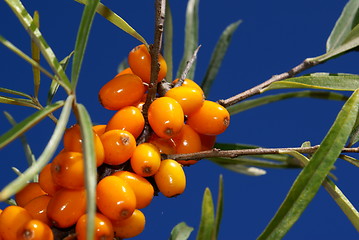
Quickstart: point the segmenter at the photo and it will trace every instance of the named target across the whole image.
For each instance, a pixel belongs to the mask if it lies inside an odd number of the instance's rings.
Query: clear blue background
[[[214,101],[232,96],[264,81],[273,75],[287,71],[308,57],[318,56],[325,52],[325,42],[347,1],[308,0],[296,1],[222,0],[218,1],[201,1],[199,15],[200,22],[199,42],[202,46],[199,53],[195,81],[200,83],[203,77],[213,49],[223,29],[232,22],[242,19],[242,23],[233,37],[232,42],[212,90],[207,98]],[[195,239],[199,222],[202,197],[205,188],[209,187],[216,199],[219,174],[224,176],[224,210],[219,239],[254,239],[261,233],[280,205],[299,171],[295,170],[268,170],[266,176],[254,177],[236,174],[205,160],[196,165],[185,169],[188,185],[184,194],[176,198],[155,197],[151,205],[144,210],[147,220],[145,231],[134,239],[167,239],[173,226],[182,221],[195,228],[190,239]],[[230,126],[226,132],[218,137],[218,142],[246,143],[267,147],[297,147],[306,140],[318,145],[330,127],[343,103],[339,102],[309,99],[292,99],[253,109],[232,117]],[[115,75],[117,66],[139,42],[97,15],[91,33],[78,87],[78,100],[88,108],[94,123],[105,124],[114,113],[101,107],[97,99],[98,90]],[[358,239],[358,233],[325,190],[321,189],[300,219],[283,239]],[[60,60],[72,52],[83,6],[73,1],[33,1],[23,1],[29,12],[40,11],[41,31]],[[31,66],[4,47],[0,45],[0,86],[33,94]],[[102,1],[127,21],[151,44],[153,37],[153,1]],[[0,2],[0,34],[30,55],[30,40],[26,32],[4,2]],[[19,140],[1,150],[0,188],[16,177],[9,167],[14,166],[22,170],[26,169],[26,160]],[[339,159],[334,172],[339,179],[337,184],[355,206],[359,205],[359,197],[357,186],[358,169]],[[174,63],[176,69],[182,56],[186,1],[171,1],[174,23]],[[333,72],[358,73],[358,53],[351,53],[305,72]],[[50,120],[46,119],[39,125],[30,130],[27,135],[35,156],[40,156],[55,126]],[[10,106],[2,104],[0,110],[10,112],[19,122],[35,110],[17,106]],[[44,105],[50,81],[43,75],[40,98]],[[11,127],[4,116],[0,116],[0,134]],[[66,96],[61,90],[56,99],[62,99]],[[42,59],[42,65],[48,67]],[[72,117],[71,124],[76,122]],[[6,207],[0,202],[0,207]]]

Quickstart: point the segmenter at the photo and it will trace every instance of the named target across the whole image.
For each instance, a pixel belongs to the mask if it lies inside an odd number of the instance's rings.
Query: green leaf
[[[77,37],[75,45],[73,62],[72,63],[72,69],[71,78],[72,90],[76,89],[77,84],[82,64],[90,32],[93,21],[99,1],[100,0],[94,0],[88,2],[85,6],[79,28],[77,33]]]
[[[231,115],[234,115],[241,112],[257,107],[267,104],[275,102],[292,98],[314,98],[330,100],[345,101],[349,98],[342,94],[334,92],[324,91],[320,91],[306,90],[304,91],[299,91],[295,92],[283,93],[267,96],[261,97],[254,99],[240,102],[237,104],[227,107],[227,109]]]
[[[341,155],[338,157],[348,162],[357,167],[359,167],[359,160],[350,156],[346,155]]]
[[[267,239],[281,239],[289,230],[298,219],[316,194],[320,186],[331,169],[334,163],[340,154],[346,142],[353,127],[358,112],[359,96],[359,90],[356,90],[345,104],[339,113],[334,123],[318,149],[313,155],[310,162],[306,165],[297,178],[291,188],[287,196],[281,205],[279,209],[266,228],[259,237],[258,240]]]
[[[167,64],[167,72],[166,79],[169,83],[173,81],[173,25],[172,14],[170,6],[169,0],[166,0],[166,10],[165,14],[164,31],[163,52],[164,56],[163,56]]]
[[[56,125],[55,129],[44,150],[35,163],[25,170],[22,175],[18,177],[6,186],[3,189],[0,193],[0,201],[4,201],[16,193],[24,187],[27,183],[30,180],[43,169],[43,168],[50,160],[53,156],[61,140],[67,124],[71,111],[72,106],[74,99],[74,95],[69,95],[64,105],[62,101],[60,106],[64,106],[61,113],[59,120]],[[15,129],[17,132],[21,132],[21,126],[24,121],[16,125]],[[4,135],[0,137],[0,142],[2,148],[3,144],[3,137],[9,133],[5,133]]]
[[[81,129],[81,136],[83,140],[82,144],[84,156],[85,164],[85,180],[86,188],[87,208],[87,218],[86,235],[86,239],[93,239],[95,230],[94,229],[94,221],[96,210],[96,194],[97,174],[96,161],[94,141],[94,137],[92,127],[92,122],[88,113],[85,107],[81,104],[77,104],[79,122]]]
[[[187,6],[186,14],[185,35],[184,54],[179,66],[177,74],[177,78],[179,78],[184,70],[188,61],[192,58],[193,53],[194,53],[198,46],[198,10],[199,0],[189,0]],[[187,78],[192,79],[194,79],[195,66],[196,66],[195,62],[194,62],[191,69],[190,70],[187,75]]]
[[[34,108],[39,109],[31,100],[18,98],[8,97],[4,96],[0,96],[0,103],[2,103],[16,105],[30,107]]]
[[[31,100],[32,98],[31,96],[25,93],[14,90],[3,88],[0,87],[0,92],[11,94],[21,96],[27,98]]]
[[[144,38],[138,33],[123,19],[107,7],[101,3],[99,3],[97,7],[96,12],[102,16],[110,22],[135,38],[144,44],[148,47],[148,45]],[[74,0],[77,2],[87,5],[89,1],[85,0]]]
[[[189,227],[185,222],[182,222],[178,224],[172,229],[170,238],[168,239],[171,240],[186,240],[188,239],[190,235],[193,230],[193,227]]]
[[[34,86],[34,97],[37,98],[38,96],[39,89],[40,85],[40,69],[36,67],[33,66],[33,70]],[[35,62],[40,63],[40,50],[34,41],[32,39],[31,44],[32,58]],[[34,14],[33,21],[34,19],[34,23],[39,29],[40,24],[39,23],[39,15],[37,11],[35,11]]]
[[[223,177],[224,176],[220,175],[219,180],[219,187],[217,199],[216,211],[214,225],[211,237],[212,240],[216,240],[218,237],[219,230],[223,212]]]
[[[296,88],[306,88],[321,89],[343,91],[353,91],[359,88],[359,75],[338,73],[334,74],[330,73],[314,73],[312,74],[306,75],[298,77],[291,78],[273,83],[262,91],[263,92],[269,90],[275,89]]]
[[[205,76],[201,84],[201,88],[202,88],[205,95],[206,96],[208,96],[209,92],[210,89],[216,77],[223,60],[224,57],[230,44],[232,36],[242,21],[240,20],[231,24],[224,30],[219,39],[212,54],[209,65],[206,72]]]
[[[213,231],[215,218],[214,217],[214,208],[212,196],[211,192],[209,188],[206,188],[203,196],[202,207],[202,211],[201,220],[196,240],[206,240],[211,239],[211,235]]]
[[[267,173],[266,172],[265,170],[250,166],[246,166],[249,165],[262,165],[261,167],[265,166],[263,167],[275,166],[280,165],[271,162],[267,162],[258,160],[243,160],[243,162],[241,158],[210,158],[209,160],[217,164],[222,167],[237,173],[244,174],[250,176],[261,176]]]
[[[50,47],[45,40],[37,26],[30,15],[22,4],[20,0],[5,0],[22,24],[29,34],[32,39],[37,45],[40,48],[41,52],[52,69],[59,78],[59,83],[63,86],[67,93],[71,93],[71,86],[66,74],[59,63],[54,53]]]
[[[1,149],[8,144],[28,130],[34,126],[43,119],[45,118],[51,113],[63,106],[64,106],[64,101],[59,101],[51,105],[49,105],[38,111],[19,123],[1,136],[0,137],[0,149]]]

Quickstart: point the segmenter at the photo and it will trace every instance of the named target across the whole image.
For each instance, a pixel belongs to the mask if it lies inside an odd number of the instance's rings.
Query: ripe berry
[[[32,219],[25,224],[19,233],[18,236],[17,240],[53,240],[54,238],[53,233],[49,226],[44,223],[41,221],[34,219]]]
[[[5,208],[0,215],[0,237],[1,235],[4,240],[15,240],[25,224],[32,219],[31,215],[23,208],[19,206],[13,206],[13,205]]]
[[[123,220],[131,216],[136,207],[136,197],[131,187],[122,179],[118,177],[114,176],[107,176],[101,180],[98,184],[96,189],[97,197],[97,206],[104,215],[112,220]]]
[[[144,46],[143,44],[136,47],[131,50],[128,56],[128,62],[131,69],[133,73],[140,77],[144,82],[149,83],[150,83],[151,65],[151,57],[145,45]],[[166,76],[167,72],[167,65],[164,59],[160,53],[158,56],[158,62],[160,66],[160,69],[158,75],[157,82],[160,82]]]
[[[96,213],[94,220],[95,228],[95,235],[94,240],[113,240],[114,236],[114,233],[111,221],[106,217],[100,213]],[[77,240],[86,240],[87,214],[83,214],[78,220],[76,224],[76,228]]]
[[[54,194],[53,198],[49,202],[47,209],[47,213],[50,220],[54,226],[61,228],[66,228],[71,226],[75,224],[80,216],[84,214],[86,209],[86,195],[85,190],[73,190],[62,188]]]
[[[150,182],[146,179],[134,173],[126,171],[118,171],[113,174],[112,175],[120,178],[124,180],[133,190],[136,197],[136,209],[140,209],[144,208],[150,204],[154,195],[154,189]]]
[[[113,116],[109,121],[107,125],[106,131],[117,129],[121,130],[125,130],[129,132],[136,138],[140,135],[144,127],[145,121],[143,116],[141,110],[136,107],[132,106],[128,106],[123,108],[114,114]]]
[[[103,107],[110,110],[118,110],[126,106],[135,104],[139,102],[145,92],[145,88],[143,84],[141,79],[137,76],[133,74],[126,74],[117,76],[108,82],[100,89],[99,94],[99,100]]]
[[[127,161],[132,155],[136,147],[136,140],[130,132],[123,130],[111,130],[104,133],[101,137],[105,151],[105,163],[112,165],[118,165],[123,163]]]
[[[166,159],[161,162],[161,165],[158,171],[154,176],[156,184],[162,194],[167,197],[173,197],[183,193],[185,189],[186,185],[186,177],[182,167],[177,161],[170,159]]]
[[[94,125],[92,128],[97,135],[100,136],[105,132],[107,125]]]
[[[179,103],[175,100],[171,98],[167,97],[160,97],[153,101],[149,108],[148,113],[148,118],[150,125],[153,130],[159,137],[166,138],[171,138],[178,134],[182,128],[184,124],[184,116],[183,111]]]
[[[211,150],[214,146],[216,141],[216,135],[209,135],[199,134],[201,141],[201,146],[202,144],[201,150],[203,151],[207,150]]]
[[[41,221],[45,223],[50,226],[52,225],[52,224],[48,218],[47,215],[47,207],[49,202],[52,198],[51,196],[47,195],[44,195],[37,197],[32,200],[25,205],[24,208],[29,212],[33,219],[36,219]]]
[[[121,238],[131,238],[136,236],[140,234],[144,229],[146,220],[144,215],[140,210],[136,209],[133,213],[132,216],[127,219],[120,221],[112,221],[113,226],[115,234],[116,237]]]
[[[185,115],[188,115],[194,112],[199,109],[202,105],[204,100],[203,91],[199,91],[198,89],[185,86],[178,86],[180,87],[175,87],[166,92],[165,96],[168,97],[175,99],[181,106]]]
[[[117,74],[116,77],[121,75],[128,74],[133,74],[133,73],[131,69],[132,68],[127,67],[129,68],[126,68]]]
[[[176,153],[175,144],[173,140],[174,139],[166,139],[158,137],[157,135],[153,133],[148,141],[150,143],[154,145],[159,149],[160,153],[167,154],[174,154]]]
[[[204,95],[203,92],[203,91],[199,85],[195,82],[192,80],[188,79],[184,79],[184,81],[181,86],[184,86],[194,88],[203,93],[201,94]],[[175,79],[173,82],[173,84],[176,84],[177,83],[179,79]]]
[[[139,175],[144,177],[148,177],[154,175],[157,171],[160,165],[161,161],[161,156],[159,151],[153,144],[149,143],[143,143],[139,145],[138,145],[133,153],[132,157],[131,158],[131,166],[135,173]]]
[[[53,196],[58,190],[62,188],[62,187],[54,182],[51,172],[51,167],[52,163],[49,163],[43,168],[39,175],[39,183],[41,187],[45,192],[51,196]]]
[[[30,182],[32,183],[29,183],[21,190],[17,193],[15,195],[15,200],[18,206],[24,207],[28,202],[37,197],[46,194],[46,192],[44,192],[39,183],[34,182]]]
[[[229,125],[230,121],[230,116],[228,111],[224,107],[217,103],[210,101],[206,100],[200,109],[188,116],[187,123],[189,125],[196,131],[199,133],[207,135],[217,135],[225,131]]]

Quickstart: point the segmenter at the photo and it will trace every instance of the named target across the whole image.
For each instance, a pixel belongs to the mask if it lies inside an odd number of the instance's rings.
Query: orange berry
[[[156,146],[150,143],[142,143],[137,146],[131,158],[131,166],[135,173],[141,176],[146,177],[154,175],[157,171],[160,165],[161,161],[161,156],[159,151]]]
[[[99,94],[99,100],[103,107],[110,110],[118,110],[126,106],[135,104],[139,102],[145,92],[145,88],[143,84],[141,79],[137,76],[133,74],[126,74],[117,76],[108,82],[100,89]]]
[[[153,133],[148,141],[150,143],[154,145],[159,149],[160,153],[169,154],[174,154],[176,153],[175,144],[173,140],[174,139],[166,139],[158,137],[157,135]]]
[[[1,235],[4,240],[15,240],[25,224],[32,219],[31,215],[23,208],[19,206],[7,206],[0,215],[0,237]]]
[[[51,171],[54,182],[59,185],[66,188],[71,189],[79,189],[84,188],[85,183],[84,182],[84,163],[83,154],[79,152],[71,152],[63,151],[58,154],[54,159],[51,165]]]
[[[201,146],[202,144],[201,150],[203,151],[207,150],[211,150],[214,146],[216,141],[216,135],[209,135],[199,134],[201,141]]]
[[[138,75],[142,80],[143,81],[147,83],[150,83],[151,68],[151,58],[150,54],[148,50],[144,44],[143,44],[136,47],[131,50],[128,56],[128,62],[130,67],[134,74]],[[157,82],[159,82],[164,78],[166,77],[167,71],[167,66],[166,62],[160,53],[158,56],[158,62],[160,66],[160,69],[158,75]]]
[[[140,135],[144,127],[145,121],[143,116],[141,110],[133,106],[129,106],[123,108],[114,114],[112,118],[109,121],[107,125],[106,131],[117,129],[121,130],[125,130],[129,132],[136,138]]]
[[[145,225],[146,220],[144,215],[140,210],[136,209],[131,216],[127,219],[120,221],[112,221],[113,227],[115,233],[115,237],[122,238],[131,238],[136,236],[143,232]]]
[[[126,171],[118,171],[111,175],[121,178],[132,188],[136,197],[136,209],[140,209],[144,208],[150,204],[154,195],[154,189],[151,183],[146,179],[134,173]]]
[[[185,115],[188,115],[194,112],[199,109],[202,105],[204,100],[203,91],[199,91],[198,89],[185,86],[178,86],[180,87],[175,87],[166,92],[165,96],[168,97],[175,99],[181,106]]]
[[[118,165],[123,163],[127,161],[132,155],[136,147],[136,140],[130,132],[123,130],[111,130],[104,133],[101,137],[105,151],[105,163],[112,165]]]
[[[94,125],[92,128],[97,135],[100,136],[105,132],[107,125]]]
[[[63,140],[64,148],[65,151],[74,152],[78,152],[82,153],[83,152],[82,147],[82,138],[81,134],[80,125],[79,124],[75,124],[66,130],[64,136]],[[96,157],[96,166],[100,166],[103,163],[104,159],[104,149],[101,141],[99,136],[94,132],[94,141]]]
[[[201,94],[204,95],[203,91],[199,85],[195,82],[192,80],[188,79],[184,79],[184,81],[181,86],[184,86],[194,88],[203,93]],[[176,84],[177,83],[179,79],[175,79],[173,82],[173,84]]]
[[[135,209],[136,205],[136,197],[134,192],[130,186],[122,179],[118,177],[114,176],[107,176],[101,180],[98,184],[96,189],[97,197],[97,206],[102,213],[107,217],[112,220],[123,220],[130,217]]]
[[[18,240],[53,240],[54,238],[53,233],[49,226],[44,223],[44,222],[34,219],[32,219],[25,224],[21,230],[18,235]]]
[[[106,217],[100,213],[96,213],[94,220],[95,228],[95,235],[94,240],[113,240],[114,236],[114,233],[111,221]],[[78,220],[76,224],[76,226],[77,240],[86,240],[87,214],[83,214]]]
[[[49,202],[52,198],[51,196],[47,195],[42,195],[32,200],[25,205],[24,208],[29,212],[33,219],[36,219],[41,221],[45,223],[50,226],[52,225],[52,224],[48,218],[47,215],[47,207]]]
[[[196,131],[199,133],[207,135],[217,135],[225,131],[229,125],[230,121],[230,116],[228,111],[222,106],[218,103],[206,100],[200,109],[188,116],[187,123],[189,125]]]
[[[66,228],[71,226],[75,224],[80,216],[84,214],[86,209],[86,195],[85,190],[74,190],[62,188],[54,194],[53,198],[49,201],[47,209],[47,213],[50,220],[54,226],[61,228]]]
[[[186,177],[182,167],[181,164],[174,160],[170,159],[166,159],[161,162],[161,165],[158,171],[154,176],[156,184],[162,194],[167,197],[173,197],[183,193],[185,189],[186,185]]]
[[[15,195],[15,200],[18,206],[24,207],[28,202],[37,197],[43,195],[47,194],[46,193],[41,187],[39,183],[35,182],[30,182],[32,183],[29,183],[21,190],[17,193]]]
[[[117,74],[115,77],[126,74],[133,74],[132,70],[128,67],[129,68],[126,68]]]
[[[48,194],[52,196],[56,193],[55,192],[62,188],[62,187],[55,183],[52,176],[51,171],[51,167],[52,163],[49,163],[43,168],[39,175],[39,183],[42,189]]]
[[[148,112],[148,120],[151,127],[156,134],[160,137],[165,138],[169,138],[173,137],[179,133],[182,128],[184,124],[184,116],[183,111],[179,103],[175,100],[171,98],[167,97],[160,97],[153,101],[150,106]]]
[[[199,134],[190,127],[189,125],[185,124],[181,131],[179,135],[174,138],[173,139],[175,143],[176,147],[176,153],[180,154],[183,153],[190,153],[197,152],[201,151],[201,140]],[[181,163],[183,165],[191,165],[197,163],[197,161],[195,160],[182,160],[177,162]]]

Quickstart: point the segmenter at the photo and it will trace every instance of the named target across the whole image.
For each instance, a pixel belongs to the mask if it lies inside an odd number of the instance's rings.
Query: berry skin
[[[95,235],[94,240],[113,240],[114,236],[114,233],[111,221],[106,217],[100,213],[96,213],[94,221],[95,223]],[[76,228],[77,240],[86,240],[86,230],[87,218],[87,214],[83,214],[78,220],[76,224]]]
[[[228,111],[224,107],[217,103],[210,101],[206,100],[200,109],[188,116],[187,123],[189,125],[196,131],[199,133],[207,135],[217,135],[222,133],[226,130],[229,125],[230,121],[230,116]]]
[[[54,182],[59,185],[66,188],[71,189],[80,189],[84,188],[84,163],[83,154],[79,152],[70,152],[62,151],[55,157],[51,165],[51,172]]]
[[[128,67],[129,68],[126,68],[117,74],[115,77],[122,75],[129,74],[133,74],[132,70]]]
[[[157,186],[162,194],[167,197],[173,197],[183,193],[185,189],[186,185],[186,177],[182,167],[177,161],[170,159],[166,159],[161,162],[161,165],[158,171],[154,176]]]
[[[111,165],[118,165],[123,163],[127,161],[132,155],[136,147],[136,140],[130,132],[123,130],[111,130],[104,133],[101,137],[105,151],[105,158],[104,162]]]
[[[39,175],[39,183],[41,187],[45,192],[51,196],[53,196],[58,190],[62,188],[62,187],[55,183],[52,176],[51,171],[51,167],[52,163],[49,163],[43,168]]]
[[[46,192],[44,192],[39,183],[34,182],[30,182],[32,183],[29,183],[21,190],[17,193],[15,195],[15,199],[18,206],[24,207],[28,202],[37,197],[46,194]]]
[[[105,132],[107,125],[94,125],[92,128],[96,134],[100,137]]]
[[[133,213],[132,216],[127,219],[120,221],[112,221],[113,227],[115,234],[116,237],[123,238],[131,238],[136,236],[140,234],[144,229],[146,220],[144,215],[140,210],[136,209]]]
[[[117,129],[121,130],[125,130],[129,132],[136,138],[140,135],[144,127],[145,121],[141,111],[139,108],[133,106],[129,106],[123,108],[114,114],[112,118],[109,121],[106,128],[106,131]]]
[[[135,173],[139,175],[144,177],[148,177],[154,175],[157,171],[159,168],[161,161],[161,156],[159,150],[153,144],[149,143],[143,143],[139,145],[138,145],[133,153],[132,157],[131,158],[131,166]]]
[[[99,94],[99,100],[103,107],[110,110],[118,110],[126,106],[133,105],[139,102],[145,92],[145,87],[143,84],[141,79],[137,76],[133,74],[126,74],[117,76],[108,82],[100,89]]]
[[[178,86],[180,87],[175,87],[166,92],[165,96],[168,97],[175,99],[181,106],[185,115],[188,115],[198,110],[202,105],[204,100],[203,91],[199,91],[198,89],[185,86]]]
[[[175,100],[171,98],[167,97],[160,97],[153,101],[150,106],[148,112],[148,120],[150,125],[153,130],[159,137],[168,139],[173,137],[179,133],[182,128],[184,124],[184,116],[183,111],[180,104]]]
[[[25,224],[19,234],[17,240],[53,240],[54,238],[53,233],[49,226],[44,223],[41,221],[34,219],[32,219]]]
[[[73,190],[62,188],[54,194],[53,198],[49,202],[47,209],[47,213],[50,220],[54,226],[61,228],[65,228],[69,227],[73,225],[77,222],[78,218],[84,214],[86,209],[86,195],[85,190]]]
[[[98,184],[96,189],[97,197],[97,201],[96,201],[98,209],[107,217],[112,220],[123,220],[131,216],[136,207],[136,197],[134,192],[130,186],[122,179],[118,177],[114,176],[107,176],[101,180]]]
[[[18,235],[23,228],[23,227],[26,223],[32,219],[31,215],[23,208],[19,206],[9,206],[4,209],[0,215],[0,235],[3,239],[4,240],[16,240]]]
[[[133,189],[136,197],[136,209],[140,209],[144,208],[150,204],[154,195],[154,189],[150,182],[146,179],[134,173],[126,171],[118,171],[111,175],[121,178]]]
[[[145,45],[144,46],[143,44],[136,47],[131,50],[128,56],[128,62],[132,72],[141,78],[143,82],[150,83],[151,65],[151,57]],[[167,71],[167,65],[164,59],[160,53],[158,56],[158,62],[160,66],[160,70],[159,70],[157,82],[159,82],[164,78],[166,77]]]
[[[45,223],[50,226],[52,225],[52,224],[48,218],[47,215],[47,207],[49,202],[52,198],[51,196],[47,195],[42,195],[32,200],[25,205],[24,208],[29,212],[33,219],[36,219],[41,221]]]
[[[195,82],[192,80],[188,79],[184,79],[184,81],[181,86],[184,86],[194,88],[203,93],[201,94],[204,95],[203,91],[199,85]],[[179,79],[175,79],[173,82],[173,84],[176,84],[177,83]]]
[[[207,135],[199,134],[201,141],[201,146],[202,144],[201,150],[203,151],[207,150],[211,150],[214,146],[216,141],[216,136],[214,135]]]
[[[159,150],[161,154],[175,154],[176,152],[175,145],[175,141],[174,143],[173,139],[166,139],[158,137],[156,134],[152,134],[148,142],[156,146]]]
[[[63,138],[64,150],[70,152],[78,152],[82,153],[82,138],[80,129],[80,125],[76,124],[66,130]],[[96,166],[100,166],[103,163],[105,154],[104,153],[104,149],[101,141],[99,136],[94,132],[94,140],[96,159]]]

